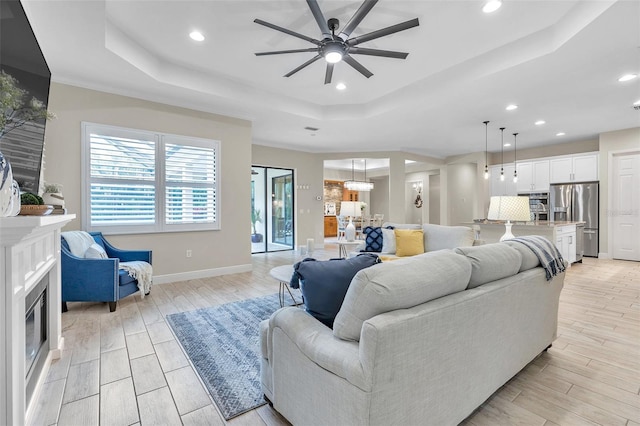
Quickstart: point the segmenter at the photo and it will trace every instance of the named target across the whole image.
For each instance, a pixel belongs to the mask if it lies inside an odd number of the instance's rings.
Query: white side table
[[[294,271],[293,265],[284,265],[275,267],[270,270],[270,275],[275,279],[279,281],[279,296],[280,306],[283,307],[285,306],[285,289],[289,294],[294,303],[293,307],[294,306],[298,306],[302,304],[302,302],[298,302],[293,295],[289,286],[290,281]]]
[[[338,245],[339,255],[340,258],[346,258],[348,257],[348,253],[352,250],[347,247],[349,247],[353,248],[354,247],[362,244],[362,241],[346,241],[342,240],[337,242]]]

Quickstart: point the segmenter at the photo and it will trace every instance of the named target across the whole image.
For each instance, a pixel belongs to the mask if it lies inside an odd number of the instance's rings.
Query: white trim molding
[[[252,264],[243,264],[241,265],[237,265],[225,267],[201,270],[184,272],[180,273],[160,275],[153,277],[153,284],[166,284],[181,281],[185,281],[195,279],[199,279],[231,274],[247,272],[252,272]]]

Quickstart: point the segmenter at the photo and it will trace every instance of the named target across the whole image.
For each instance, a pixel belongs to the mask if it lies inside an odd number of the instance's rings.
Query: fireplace
[[[36,406],[35,402],[46,377],[51,360],[59,357],[64,345],[61,326],[60,233],[62,227],[75,218],[75,215],[0,217],[0,294],[0,307],[3,319],[0,323],[0,425],[20,425],[27,424]]]
[[[49,280],[47,274],[31,291],[25,298],[25,305],[26,309],[25,318],[25,358],[26,402],[28,407],[34,391],[38,376],[37,373],[41,371],[46,360],[49,349],[49,343],[47,337],[48,320],[47,315],[47,291]]]

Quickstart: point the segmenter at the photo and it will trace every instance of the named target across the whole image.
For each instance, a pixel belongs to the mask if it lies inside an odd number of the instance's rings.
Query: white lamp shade
[[[505,226],[505,234],[499,239],[502,241],[514,238],[514,236],[511,231],[512,226],[511,221],[529,221],[530,219],[529,197],[505,196],[493,196],[490,200],[490,205],[487,217],[490,220],[501,220],[506,221]]]
[[[507,196],[492,196],[490,200],[490,205],[487,217],[490,220],[519,221],[529,221],[530,219],[529,197]]]
[[[340,216],[359,217],[361,216],[361,202],[343,201],[340,205]]]

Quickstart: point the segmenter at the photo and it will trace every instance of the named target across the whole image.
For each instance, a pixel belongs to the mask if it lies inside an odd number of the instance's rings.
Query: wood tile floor
[[[133,296],[120,301],[116,313],[109,313],[107,304],[69,303],[70,310],[62,316],[66,347],[62,358],[53,362],[30,422],[34,425],[206,425],[225,425],[165,321],[165,315],[273,293],[278,290],[278,284],[267,272],[274,266],[293,263],[297,258],[294,252],[253,255],[253,272],[155,286],[148,297]],[[558,337],[551,349],[532,362],[493,395],[462,424],[469,425],[615,425],[640,426],[640,263],[586,258],[583,264],[576,264],[569,269],[561,296]],[[266,405],[227,422],[232,426],[255,425],[287,425],[287,421]],[[314,256],[321,259],[337,256],[336,244],[328,244]]]

